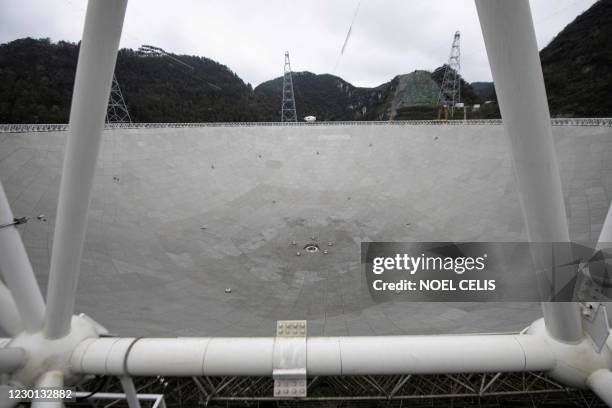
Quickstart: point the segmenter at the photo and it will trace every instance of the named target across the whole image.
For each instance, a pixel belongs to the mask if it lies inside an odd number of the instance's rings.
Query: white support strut
[[[133,381],[131,377],[127,376],[120,376],[120,381],[123,389],[125,393],[129,408],[141,408],[136,389]]]
[[[42,327],[45,310],[45,304],[24,246],[20,234],[15,225],[11,225],[15,220],[1,182],[0,183],[0,225],[5,225],[0,230],[0,271],[12,295],[11,297],[19,313],[23,327],[28,333],[34,333]],[[3,314],[2,320],[8,319],[14,322],[8,324],[15,328],[15,319],[10,317],[11,309],[4,310],[0,307],[0,314]],[[1,303],[8,305],[11,301],[5,293]]]
[[[600,250],[607,249],[612,249],[612,205],[610,205],[609,209],[606,216],[602,229],[599,236],[596,249]]]
[[[612,407],[612,372],[607,369],[601,369],[594,372],[588,377],[587,382],[590,389],[610,407]]]
[[[64,382],[63,375],[61,371],[52,370],[44,373],[40,376],[36,383],[36,388],[46,388],[44,387],[63,388]],[[61,400],[51,401],[39,401],[33,400],[31,404],[31,408],[61,408],[65,406]]]
[[[55,227],[47,299],[48,303],[44,328],[46,337],[51,339],[60,338],[68,333],[73,310],[85,234],[94,175],[110,90],[125,13],[127,0],[89,0],[82,39],[80,48],[70,116],[69,132],[64,160],[58,205],[57,219]]]
[[[549,110],[532,18],[528,0],[475,0],[504,126],[510,145],[521,206],[530,242],[544,242],[569,243],[569,233],[558,164],[553,142]],[[558,340],[570,343],[579,341],[583,337],[578,304],[563,302],[542,302],[547,331]]]
[[[430,374],[441,373],[546,371],[554,366],[555,360],[546,343],[541,337],[526,335],[440,335],[436,336],[384,336],[308,337],[306,341],[306,366],[308,375],[357,375]],[[165,375],[170,376],[273,376],[275,338],[220,338],[90,338],[80,343],[73,353],[70,362],[73,372],[83,374],[149,376]]]
[[[0,281],[0,329],[6,333],[13,337],[17,336],[23,329],[23,327],[16,304],[12,295],[6,286]]]
[[[10,373],[20,367],[24,363],[25,359],[25,351],[20,348],[0,348],[0,374]]]

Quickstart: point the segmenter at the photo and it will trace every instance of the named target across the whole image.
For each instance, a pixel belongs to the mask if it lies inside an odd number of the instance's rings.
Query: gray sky
[[[284,50],[290,51],[292,70],[320,73],[333,73],[358,86],[376,86],[389,80],[395,75],[419,69],[431,70],[447,61],[454,31],[461,30],[462,74],[468,82],[492,80],[473,0],[362,0],[348,45],[342,58],[338,60],[341,48],[359,0],[129,0],[121,47],[138,48],[142,43],[158,46],[175,53],[205,56],[226,65],[246,81],[255,86],[264,81],[282,75]],[[0,0],[0,43],[28,36],[36,38],[48,37],[54,40],[78,41],[81,36],[86,0]],[[561,29],[597,0],[530,0],[540,49],[546,45]]]

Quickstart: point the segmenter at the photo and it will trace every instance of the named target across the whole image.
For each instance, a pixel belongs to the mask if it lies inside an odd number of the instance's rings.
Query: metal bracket
[[[274,345],[273,360],[274,396],[279,398],[296,397],[306,397],[307,391],[306,354],[307,349],[306,345],[307,325],[307,320],[282,320],[277,322],[276,336]]]
[[[0,229],[6,228],[12,226],[16,226],[18,225],[27,223],[29,219],[28,217],[23,217],[19,218],[15,218],[14,217],[13,222],[6,224],[0,225]]]
[[[107,328],[103,326],[85,313],[80,313],[79,316],[91,324],[95,329],[98,335],[101,337],[109,336],[109,332]]]
[[[605,305],[602,303],[587,302],[582,304],[583,310],[582,317],[583,328],[592,340],[596,347],[599,353],[606,343],[609,333],[608,320]]]

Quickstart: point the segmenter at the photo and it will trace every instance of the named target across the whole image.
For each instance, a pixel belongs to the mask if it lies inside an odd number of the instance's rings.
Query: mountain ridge
[[[131,49],[121,49],[118,54],[115,72],[133,120],[145,122],[279,121],[280,115],[282,76],[264,82],[253,88],[225,65],[204,57],[170,54],[172,58],[160,56],[144,56]],[[600,0],[562,30],[540,53],[552,116],[612,116],[612,102],[604,90],[612,88],[612,46],[607,40],[612,34],[612,0]],[[419,70],[399,75],[376,87],[357,87],[340,77],[330,74],[316,74],[306,71],[292,73],[298,117],[316,116],[318,120],[361,120],[434,119],[437,115],[436,100],[445,67],[444,65],[431,72]],[[67,123],[79,45],[63,41],[52,43],[49,39],[24,38],[0,45],[0,123]],[[461,101],[468,105],[481,104],[481,110],[468,110],[468,118],[499,117],[493,84],[489,82],[467,83],[461,79]]]

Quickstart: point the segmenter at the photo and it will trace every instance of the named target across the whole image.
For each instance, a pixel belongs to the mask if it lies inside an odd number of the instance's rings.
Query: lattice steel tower
[[[119,85],[114,74],[112,84],[107,110],[106,123],[133,123],[130,116],[124,99]]]
[[[290,65],[289,52],[285,52],[284,74],[283,81],[283,90],[281,112],[281,122],[297,122],[297,116],[295,103],[291,69]]]
[[[453,117],[455,105],[460,102],[460,33],[458,30],[454,35],[453,41],[449,58],[447,65],[446,65],[438,99],[438,107],[448,107],[451,117]]]

